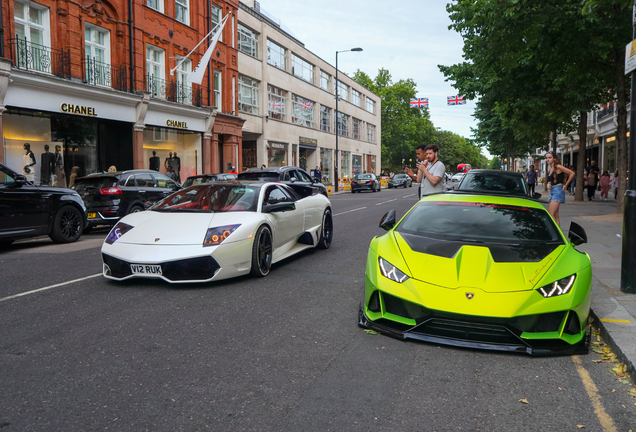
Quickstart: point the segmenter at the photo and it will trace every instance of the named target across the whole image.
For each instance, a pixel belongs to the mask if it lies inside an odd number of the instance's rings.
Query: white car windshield
[[[211,213],[220,212],[230,212],[243,211],[256,212],[259,192],[261,191],[259,187],[233,185],[229,184],[207,183],[207,184],[195,186],[185,189],[171,195],[153,206],[150,210],[161,212],[207,212]]]

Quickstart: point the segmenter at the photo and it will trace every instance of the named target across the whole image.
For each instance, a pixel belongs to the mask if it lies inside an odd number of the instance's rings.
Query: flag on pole
[[[458,96],[448,96],[447,99],[447,104],[448,106],[455,105],[462,105],[466,104],[466,100],[464,99],[464,95],[460,96],[456,95]]]
[[[227,14],[223,19],[221,23],[217,26],[218,28],[216,32],[213,37],[209,47],[206,51],[204,55],[199,63],[192,72],[188,74],[187,81],[189,83],[195,83],[200,85],[206,70],[212,54],[215,48],[217,43],[220,38],[225,24],[230,14]],[[206,38],[208,37],[206,34]]]
[[[411,98],[410,101],[410,107],[412,108],[416,107],[419,108],[423,107],[427,107],[429,106],[429,102],[428,98]]]

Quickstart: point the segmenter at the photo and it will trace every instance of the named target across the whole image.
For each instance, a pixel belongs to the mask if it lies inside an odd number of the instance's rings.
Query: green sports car
[[[518,197],[456,192],[430,195],[423,198],[397,223],[394,209],[383,217],[380,226],[388,231],[385,235],[374,238],[370,244],[366,266],[365,299],[359,313],[359,325],[396,338],[416,340],[448,345],[541,355],[587,353],[590,347],[587,328],[591,297],[591,262],[588,254],[576,250],[575,246],[587,242],[585,231],[575,223],[571,224],[568,239],[542,205],[535,200]]]

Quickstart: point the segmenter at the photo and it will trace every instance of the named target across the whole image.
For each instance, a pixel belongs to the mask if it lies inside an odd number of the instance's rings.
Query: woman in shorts
[[[553,217],[558,225],[560,224],[559,213],[560,204],[565,202],[565,191],[574,177],[574,172],[562,165],[555,152],[548,152],[546,155],[546,163],[548,167],[547,185],[550,192],[549,199],[549,212]],[[566,181],[566,175],[568,176]]]

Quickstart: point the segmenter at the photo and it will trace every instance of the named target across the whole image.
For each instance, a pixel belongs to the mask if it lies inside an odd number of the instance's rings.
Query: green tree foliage
[[[501,169],[501,162],[499,158],[497,157],[492,157],[494,158],[490,161],[489,168],[490,169],[498,170]]]
[[[457,163],[470,163],[473,167],[488,163],[477,146],[456,134],[446,131],[437,131],[430,119],[428,108],[410,108],[410,99],[416,96],[416,83],[411,79],[393,81],[389,71],[381,68],[373,80],[368,74],[359,70],[353,75],[353,79],[379,96],[382,102],[381,118],[382,122],[381,139],[382,167],[394,171],[401,171],[403,165],[415,166],[415,148],[422,144],[437,144],[440,148],[440,158],[446,165],[448,169],[455,171]]]

